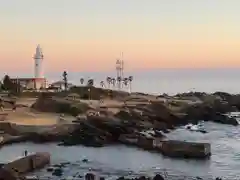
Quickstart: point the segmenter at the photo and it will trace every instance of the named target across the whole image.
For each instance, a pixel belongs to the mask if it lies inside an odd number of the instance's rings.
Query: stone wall
[[[174,141],[171,140],[167,141],[162,141],[161,146],[159,143],[158,149],[164,154],[168,156],[179,157],[190,157],[199,158],[203,158],[207,157],[211,155],[211,147],[209,143],[199,143],[180,141]]]
[[[31,172],[36,169],[42,168],[46,165],[50,163],[50,154],[48,153],[35,153],[37,154],[30,155],[16,160],[7,164],[6,164],[2,167],[3,169],[8,171],[11,172],[17,171],[20,174],[24,174],[30,172]],[[0,169],[0,173],[1,175],[1,171]]]

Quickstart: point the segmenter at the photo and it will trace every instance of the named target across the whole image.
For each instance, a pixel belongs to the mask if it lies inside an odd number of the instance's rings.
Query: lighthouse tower
[[[39,44],[36,49],[36,51],[34,57],[34,67],[35,79],[44,78],[42,66],[43,60],[43,55],[42,50]]]

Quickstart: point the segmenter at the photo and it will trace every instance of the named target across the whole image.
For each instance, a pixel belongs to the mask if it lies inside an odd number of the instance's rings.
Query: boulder
[[[164,122],[167,126],[167,128],[171,129],[175,126],[177,126],[187,124],[187,121],[183,118],[181,118],[173,113],[173,112],[161,103],[155,102],[146,106],[145,109],[144,113],[147,113],[147,116],[151,119],[160,122]]]
[[[0,179],[3,180],[18,180],[19,178],[19,174],[18,173],[14,171],[10,171],[5,169],[1,169],[0,172]]]
[[[38,153],[24,157],[21,158],[6,164],[2,166],[2,167],[0,170],[0,174],[1,174],[3,170],[3,173],[5,173],[5,171],[13,172],[17,172],[20,175],[22,175],[33,171],[37,169],[42,168],[46,165],[50,163],[50,154],[48,153]]]
[[[54,170],[52,174],[54,176],[58,176],[59,177],[63,175],[63,170],[60,168],[58,168]]]
[[[183,110],[186,114],[185,118],[186,118],[187,121],[190,121],[195,123],[198,121],[204,120],[207,121],[211,121],[224,124],[237,125],[238,125],[238,121],[234,118],[231,118],[226,115],[222,114],[225,113],[230,112],[232,107],[229,106],[225,104],[221,104],[217,103],[213,104],[212,105],[203,103],[204,104],[199,104],[190,106]]]
[[[67,101],[69,100],[64,99],[64,97],[56,97],[51,95],[53,94],[43,93],[41,94],[40,94],[37,100],[32,106],[31,108],[32,108],[38,111],[45,112],[64,113],[74,116],[76,116],[81,113],[85,113],[86,111],[90,109],[90,108],[87,104],[79,102]]]
[[[92,173],[87,173],[85,176],[85,180],[95,180],[95,175]]]
[[[164,177],[162,175],[158,174],[154,176],[153,179],[154,180],[164,180]]]

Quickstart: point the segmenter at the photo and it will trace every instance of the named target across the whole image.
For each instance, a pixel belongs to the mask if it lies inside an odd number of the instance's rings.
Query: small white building
[[[55,82],[51,84],[50,84],[49,88],[51,88],[56,89],[60,91],[65,90],[65,82],[63,81],[58,81],[56,82]],[[69,89],[74,86],[72,83],[68,83],[67,85],[68,89]]]

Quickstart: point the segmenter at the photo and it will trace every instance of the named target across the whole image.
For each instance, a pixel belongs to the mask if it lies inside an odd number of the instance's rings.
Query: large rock
[[[231,112],[233,109],[233,107],[232,107],[227,104],[221,104],[220,102],[216,102],[213,104],[207,104],[205,103],[193,105],[188,107],[184,109],[184,111],[186,114],[185,119],[186,117],[186,120],[194,122],[201,121],[199,120],[211,121],[224,124],[238,125],[238,121],[234,118],[230,118],[226,115],[224,115],[224,113]]]
[[[33,171],[37,169],[42,168],[46,165],[50,163],[50,154],[48,153],[38,153],[24,157],[21,158],[6,164],[2,166],[2,167],[0,170],[0,174],[5,172],[6,171],[14,173],[18,172],[17,173],[20,175],[22,175]]]
[[[90,109],[90,108],[86,103],[67,101],[69,100],[64,99],[64,97],[56,97],[51,95],[53,94],[42,93],[37,100],[32,106],[33,109],[43,112],[47,112],[64,113],[69,114],[75,116],[76,116],[81,113],[83,113]]]
[[[161,103],[159,103],[155,102],[150,104],[145,107],[145,111],[149,117],[153,120],[160,122],[162,122],[166,123],[167,127],[170,128],[174,127],[175,126],[186,124],[188,122],[185,119],[181,118],[176,115],[169,109]]]
[[[16,172],[7,170],[5,169],[1,169],[0,172],[0,179],[3,180],[19,180],[20,179],[20,175]]]

